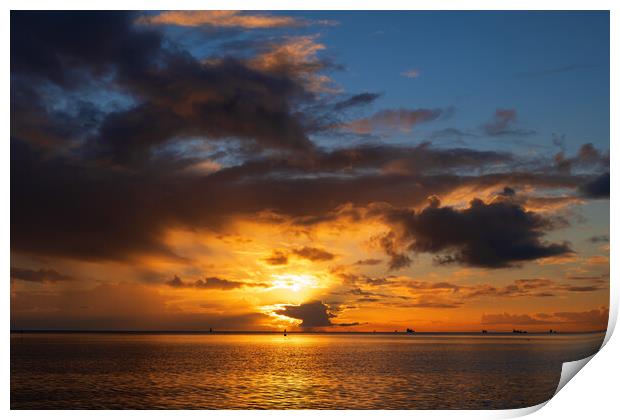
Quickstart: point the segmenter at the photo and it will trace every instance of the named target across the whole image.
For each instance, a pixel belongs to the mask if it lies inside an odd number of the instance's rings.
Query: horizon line
[[[334,335],[351,334],[359,334],[404,335],[430,335],[453,334],[475,334],[480,335],[507,334],[511,335],[540,334],[554,335],[561,334],[586,334],[605,333],[608,329],[600,330],[574,331],[540,330],[534,330],[530,331],[518,330],[514,331],[506,330],[488,331],[490,330],[464,331],[415,331],[411,332],[403,331],[331,331],[293,330],[199,330],[134,330],[112,329],[91,330],[87,329],[10,329],[10,334],[31,333],[104,333],[111,334],[115,333],[122,334],[282,334],[286,331],[286,334],[330,334]]]

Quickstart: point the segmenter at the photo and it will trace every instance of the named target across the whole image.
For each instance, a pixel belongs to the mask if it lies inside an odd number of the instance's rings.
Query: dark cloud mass
[[[610,194],[610,173],[605,173],[584,184],[579,188],[581,192],[585,197],[592,198],[598,198],[602,199],[609,198]]]
[[[281,251],[275,250],[270,256],[264,259],[265,262],[270,265],[286,265],[288,262],[288,256],[285,252]]]
[[[336,103],[333,105],[334,110],[339,111],[350,108],[366,105],[370,104],[380,97],[381,95],[377,93],[370,93],[366,92],[366,93],[357,94]]]
[[[204,279],[199,279],[193,282],[186,282],[175,275],[172,279],[166,282],[167,285],[174,288],[186,288],[207,289],[228,290],[237,289],[243,287],[269,287],[269,285],[265,283],[248,282],[234,281],[223,279],[216,277],[208,277]]]
[[[508,267],[521,262],[547,257],[568,254],[572,252],[568,243],[548,243],[541,240],[545,232],[554,228],[554,222],[509,201],[497,201],[488,204],[478,199],[472,200],[469,207],[461,210],[450,207],[441,207],[439,201],[435,198],[428,207],[419,212],[403,209],[386,208],[378,211],[394,228],[390,235],[383,238],[382,244],[388,255],[398,257],[396,243],[403,242],[406,250],[421,253],[431,253],[437,255],[436,259],[440,264],[457,263],[473,266],[493,268]],[[391,264],[398,266],[398,261]]]
[[[306,82],[328,67],[322,60],[295,61],[293,66],[267,60],[282,55],[258,49],[261,56],[247,57],[247,52],[198,58],[165,36],[160,25],[135,25],[138,15],[130,12],[11,12],[11,249],[18,253],[96,261],[110,260],[131,261],[148,254],[181,262],[185,260],[165,244],[164,237],[170,229],[219,231],[237,217],[260,218],[268,211],[274,221],[306,227],[346,217],[354,223],[361,223],[376,203],[387,203],[397,209],[419,206],[431,195],[442,196],[460,188],[482,188],[507,185],[546,189],[564,189],[586,197],[609,196],[609,178],[593,179],[591,174],[563,172],[543,165],[525,170],[513,153],[465,148],[438,148],[429,143],[389,145],[372,141],[345,146],[333,140],[320,142],[312,136],[333,134],[334,123],[362,135],[391,130],[407,132],[419,124],[450,116],[451,108],[384,109],[347,121],[347,110],[376,102],[380,94],[368,92],[350,96],[321,94],[310,90]],[[421,214],[392,211],[383,218],[399,228],[382,242],[394,270],[411,264],[410,251],[442,253],[443,262],[454,261],[470,265],[502,267],[518,262],[569,252],[566,244],[544,244],[542,237],[548,226],[536,214],[506,205],[479,205],[463,211],[446,208],[426,209]],[[273,265],[287,265],[289,254],[314,261],[330,261],[336,257],[327,250],[309,247],[276,252],[264,261]],[[487,128],[495,135],[514,128],[515,111],[505,110],[498,112]],[[579,162],[606,159],[590,147],[579,152]],[[208,173],[190,170],[206,162],[217,168]],[[487,216],[498,233],[493,234],[481,221]],[[304,38],[302,45],[314,52],[313,38]],[[440,224],[427,230],[417,219]],[[445,223],[455,223],[454,232],[446,232]]]
[[[328,306],[319,301],[314,301],[312,302],[305,303],[298,305],[284,305],[283,308],[275,311],[277,314],[300,320],[302,321],[299,326],[303,328],[323,327],[332,326],[331,318],[335,318],[335,315],[329,312]]]
[[[11,279],[38,283],[53,283],[74,280],[71,276],[62,274],[52,269],[44,269],[34,270],[16,267],[11,267],[10,274]]]
[[[311,261],[329,261],[335,258],[335,255],[323,249],[312,247],[305,247],[297,249],[292,252],[299,257],[307,259]]]

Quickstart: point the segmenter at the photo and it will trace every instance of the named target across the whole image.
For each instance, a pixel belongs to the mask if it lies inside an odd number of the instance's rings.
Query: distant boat
[[[482,334],[487,334],[487,330],[482,330],[482,332],[481,330]]]
[[[558,332],[552,329],[550,329],[549,332],[549,334],[557,334]]]
[[[283,335],[286,336],[287,336],[287,331],[285,328],[284,331]]]
[[[513,334],[527,334],[527,331],[515,329],[513,329]]]
[[[406,331],[407,334],[412,334],[416,332],[413,330],[413,329],[407,328]]]

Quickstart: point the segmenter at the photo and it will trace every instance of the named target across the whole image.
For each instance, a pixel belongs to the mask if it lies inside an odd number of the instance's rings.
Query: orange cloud
[[[379,131],[387,132],[392,131],[410,132],[415,125],[434,120],[440,117],[446,111],[439,109],[407,109],[401,108],[399,109],[388,109],[380,111],[369,117],[352,121],[344,125],[345,128],[358,134],[369,134]]]
[[[199,26],[232,27],[251,29],[279,28],[284,27],[301,26],[304,22],[289,16],[277,16],[265,14],[249,14],[239,11],[228,10],[228,11],[211,10],[207,11],[168,11],[155,15],[141,16],[136,22],[140,24],[165,25],[170,25],[194,27]]]
[[[586,264],[591,265],[608,265],[609,263],[609,258],[605,256],[594,256],[592,257],[591,257],[586,260]]]
[[[268,72],[283,73],[301,80],[310,91],[324,93],[334,93],[339,90],[328,76],[317,73],[325,68],[325,63],[317,57],[317,53],[326,48],[324,44],[317,42],[318,35],[285,37],[282,41],[271,43],[267,49],[248,61],[249,66],[255,69]]]

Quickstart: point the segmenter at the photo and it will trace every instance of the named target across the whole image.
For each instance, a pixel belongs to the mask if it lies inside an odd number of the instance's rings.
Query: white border
[[[57,1],[53,2],[38,0],[11,0],[3,2],[8,6],[2,17],[2,30],[3,90],[2,116],[5,138],[0,143],[0,151],[5,163],[1,166],[0,197],[10,197],[9,134],[10,111],[9,107],[10,85],[9,55],[10,43],[10,20],[9,9],[123,9],[152,10],[177,9],[306,10],[509,10],[611,10],[611,92],[610,115],[618,115],[618,89],[617,76],[620,72],[618,48],[620,17],[620,2],[611,0],[592,0],[586,1],[560,0],[432,0],[404,1],[386,0],[372,2],[365,0],[314,0],[306,2],[275,0],[216,0],[212,1],[188,0],[108,0],[104,2]],[[618,339],[609,340],[617,319],[618,311],[618,286],[615,277],[616,271],[612,262],[610,275],[611,281],[610,323],[605,341],[605,350],[597,355],[576,381],[572,381],[555,397],[548,403],[549,407],[535,414],[540,418],[557,418],[610,417],[609,413],[616,412],[616,384],[619,364],[611,349],[619,350]],[[126,411],[113,413],[121,418],[144,416],[155,420],[170,416],[183,419],[207,415],[211,418],[289,419],[293,416],[300,419],[308,419],[317,416],[317,411],[282,411],[259,412],[253,411],[176,411],[158,412],[144,411],[136,412]],[[546,404],[517,410],[478,411],[385,411],[380,414],[396,419],[408,417],[437,418],[454,417],[479,419],[484,418],[502,418],[519,416],[534,412]],[[2,218],[0,242],[2,249],[2,269],[6,276],[9,272],[10,262],[10,206],[5,199],[1,208]],[[8,410],[10,403],[10,381],[9,362],[10,338],[7,330],[4,344],[0,349],[2,353],[4,385],[0,399],[4,408]],[[82,417],[85,413],[78,411],[48,411],[44,412],[14,411],[9,414],[17,418],[28,418],[43,415],[53,420]],[[322,411],[319,415],[331,418],[343,416],[359,418],[372,418],[378,411]],[[2,316],[8,331],[10,324],[10,284],[6,277],[4,291],[6,304]],[[620,186],[616,172],[612,171],[612,190],[611,209],[617,209]],[[613,217],[610,222],[611,243],[615,242],[618,226]],[[106,411],[90,411],[87,415],[93,418],[107,418],[111,414]],[[611,118],[611,138],[617,139],[619,131],[617,121]],[[611,262],[616,261],[619,252],[615,246],[611,246]],[[612,168],[615,159],[612,152]]]

